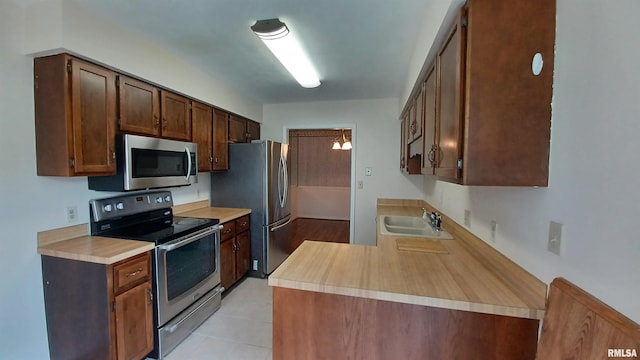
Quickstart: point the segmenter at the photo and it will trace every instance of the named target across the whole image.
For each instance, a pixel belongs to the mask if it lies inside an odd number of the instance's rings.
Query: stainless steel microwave
[[[117,172],[114,176],[92,176],[88,178],[88,185],[89,189],[101,191],[124,191],[168,187],[185,186],[197,182],[197,144],[194,143],[126,134],[117,134],[116,139],[116,150]]]

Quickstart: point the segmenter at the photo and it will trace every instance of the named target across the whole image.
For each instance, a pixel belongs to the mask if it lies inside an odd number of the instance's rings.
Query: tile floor
[[[221,308],[207,320],[176,348],[164,358],[168,360],[197,360],[201,359],[214,360],[220,359],[229,360],[270,360],[272,343],[272,290],[267,284],[267,279],[247,278],[223,297]]]

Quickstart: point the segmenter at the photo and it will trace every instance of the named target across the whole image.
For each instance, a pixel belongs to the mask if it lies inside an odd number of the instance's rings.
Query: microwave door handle
[[[188,164],[186,177],[186,181],[188,182],[191,175],[192,162],[191,159],[190,152],[188,148],[185,148],[185,151],[187,156]]]

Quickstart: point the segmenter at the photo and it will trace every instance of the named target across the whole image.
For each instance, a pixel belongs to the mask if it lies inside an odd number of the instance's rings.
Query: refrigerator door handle
[[[282,166],[283,166],[284,180],[284,190],[282,206],[284,208],[287,202],[288,194],[289,181],[288,180],[288,171],[285,158],[281,156]]]
[[[286,187],[284,188],[285,190],[283,191],[283,182],[286,183],[286,178],[284,174],[286,173],[286,167],[284,164],[284,159],[281,155],[280,158],[279,164],[278,179],[278,187],[280,207],[283,208],[285,204],[286,192]]]
[[[271,232],[273,232],[291,223],[291,218],[289,217],[287,221],[282,224],[275,226],[270,229]]]

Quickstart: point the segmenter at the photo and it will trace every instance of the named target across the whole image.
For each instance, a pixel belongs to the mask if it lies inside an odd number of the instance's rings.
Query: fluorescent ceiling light
[[[302,87],[309,88],[313,88],[319,86],[320,82],[315,70],[309,59],[285,24],[277,19],[260,20],[255,23],[251,28],[255,34],[259,37],[276,57],[289,72],[299,83]]]

